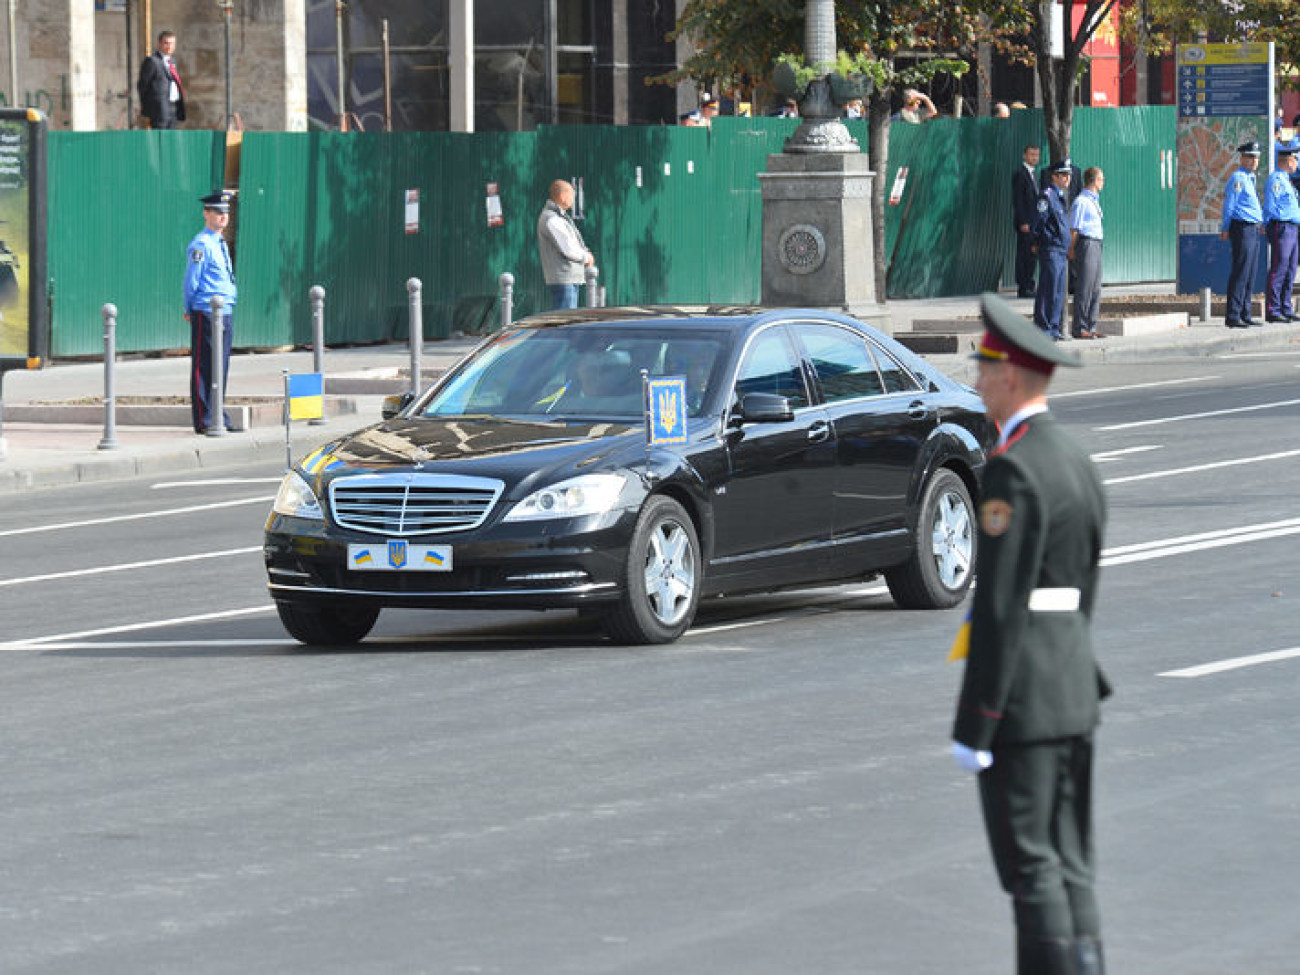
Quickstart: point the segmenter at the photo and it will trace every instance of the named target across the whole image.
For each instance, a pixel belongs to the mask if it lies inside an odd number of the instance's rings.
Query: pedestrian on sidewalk
[[[158,35],[156,52],[142,62],[137,83],[137,90],[141,105],[141,113],[147,118],[152,129],[172,129],[186,119],[184,92],[173,56],[176,46],[176,35],[170,31],[163,31]]]
[[[575,195],[573,186],[565,180],[556,180],[551,184],[548,200],[540,213],[537,225],[538,250],[545,282],[549,289],[553,309],[569,309],[578,307],[578,289],[584,280],[586,267],[594,266],[594,256],[587,247],[572,217]]]
[[[1023,150],[1021,166],[1017,167],[1012,177],[1013,224],[1017,235],[1015,273],[1018,298],[1030,298],[1035,296],[1035,267],[1036,261],[1033,244],[1032,226],[1035,217],[1038,192],[1036,169],[1040,160],[1040,148],[1036,145],[1026,145]]]
[[[1083,174],[1084,187],[1071,206],[1070,213],[1071,241],[1067,257],[1076,269],[1077,277],[1071,333],[1075,339],[1097,339],[1102,337],[1097,330],[1102,280],[1102,244],[1103,240],[1102,209],[1099,200],[1099,194],[1104,184],[1104,172],[1098,167],[1089,167]]]
[[[1092,802],[1094,733],[1109,685],[1092,652],[1091,625],[1106,516],[1104,489],[1088,453],[1052,419],[1045,396],[1055,365],[1078,366],[1080,360],[1052,342],[997,296],[983,296],[984,335],[979,348],[976,389],[1001,434],[983,473],[976,564],[977,585],[970,614],[966,663],[953,730],[952,754],[962,768],[977,774],[984,824],[1001,886],[1012,898],[1017,939],[1017,971],[1024,975],[1103,975],[1101,924],[1095,895]]]
[[[1292,294],[1297,267],[1298,239],[1300,235],[1300,199],[1293,178],[1297,170],[1297,158],[1300,148],[1290,146],[1278,149],[1278,167],[1270,175],[1266,184],[1263,210],[1271,254],[1266,301],[1266,321],[1273,323],[1288,323],[1294,320]]]
[[[191,398],[193,430],[200,434],[217,423],[209,397],[213,369],[211,301],[215,297],[223,298],[222,402],[228,382],[234,311],[237,295],[232,260],[223,233],[229,222],[232,193],[218,192],[201,198],[205,227],[190,243],[187,250],[187,266],[184,282],[185,317],[190,322],[191,356]],[[223,411],[224,428],[229,430],[233,423],[228,412]]]
[[[1066,297],[1070,235],[1065,195],[1071,178],[1072,164],[1069,158],[1053,162],[1047,169],[1050,181],[1039,195],[1032,229],[1039,262],[1039,278],[1034,307],[1034,323],[1054,340],[1063,340],[1061,327]]]
[[[1259,142],[1252,140],[1238,146],[1240,165],[1226,184],[1220,238],[1231,242],[1231,268],[1227,285],[1226,326],[1230,328],[1242,328],[1261,324],[1251,319],[1251,298],[1258,260],[1258,252],[1263,215],[1256,187],[1256,176],[1261,150]]]

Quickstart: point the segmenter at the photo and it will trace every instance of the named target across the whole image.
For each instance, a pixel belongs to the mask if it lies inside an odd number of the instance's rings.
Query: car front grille
[[[339,526],[359,531],[389,536],[409,536],[469,530],[482,524],[505,488],[502,481],[487,478],[409,472],[401,474],[370,474],[339,477],[330,484],[330,501],[333,518]]]

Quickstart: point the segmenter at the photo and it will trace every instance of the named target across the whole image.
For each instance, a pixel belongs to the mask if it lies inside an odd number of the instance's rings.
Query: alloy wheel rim
[[[938,501],[932,533],[932,552],[941,583],[949,590],[959,589],[970,575],[974,543],[971,513],[966,503],[956,492],[945,492]]]
[[[690,540],[684,528],[675,522],[663,522],[652,532],[647,553],[645,572],[645,589],[651,611],[660,623],[669,626],[679,623],[690,607],[696,584],[696,572]]]

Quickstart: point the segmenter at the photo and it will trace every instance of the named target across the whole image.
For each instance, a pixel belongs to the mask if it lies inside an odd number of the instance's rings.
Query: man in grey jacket
[[[584,282],[585,268],[594,264],[594,257],[588,249],[571,215],[575,197],[573,186],[566,181],[556,180],[551,184],[549,198],[538,219],[537,232],[539,255],[545,281],[551,296],[553,309],[577,308],[578,304],[578,287]]]

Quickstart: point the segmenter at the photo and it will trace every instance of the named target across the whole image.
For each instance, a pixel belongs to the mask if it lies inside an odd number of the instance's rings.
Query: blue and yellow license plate
[[[452,547],[448,545],[434,545],[414,544],[399,540],[390,540],[386,542],[348,545],[348,568],[355,570],[372,571],[419,571],[446,572],[452,570]]]

